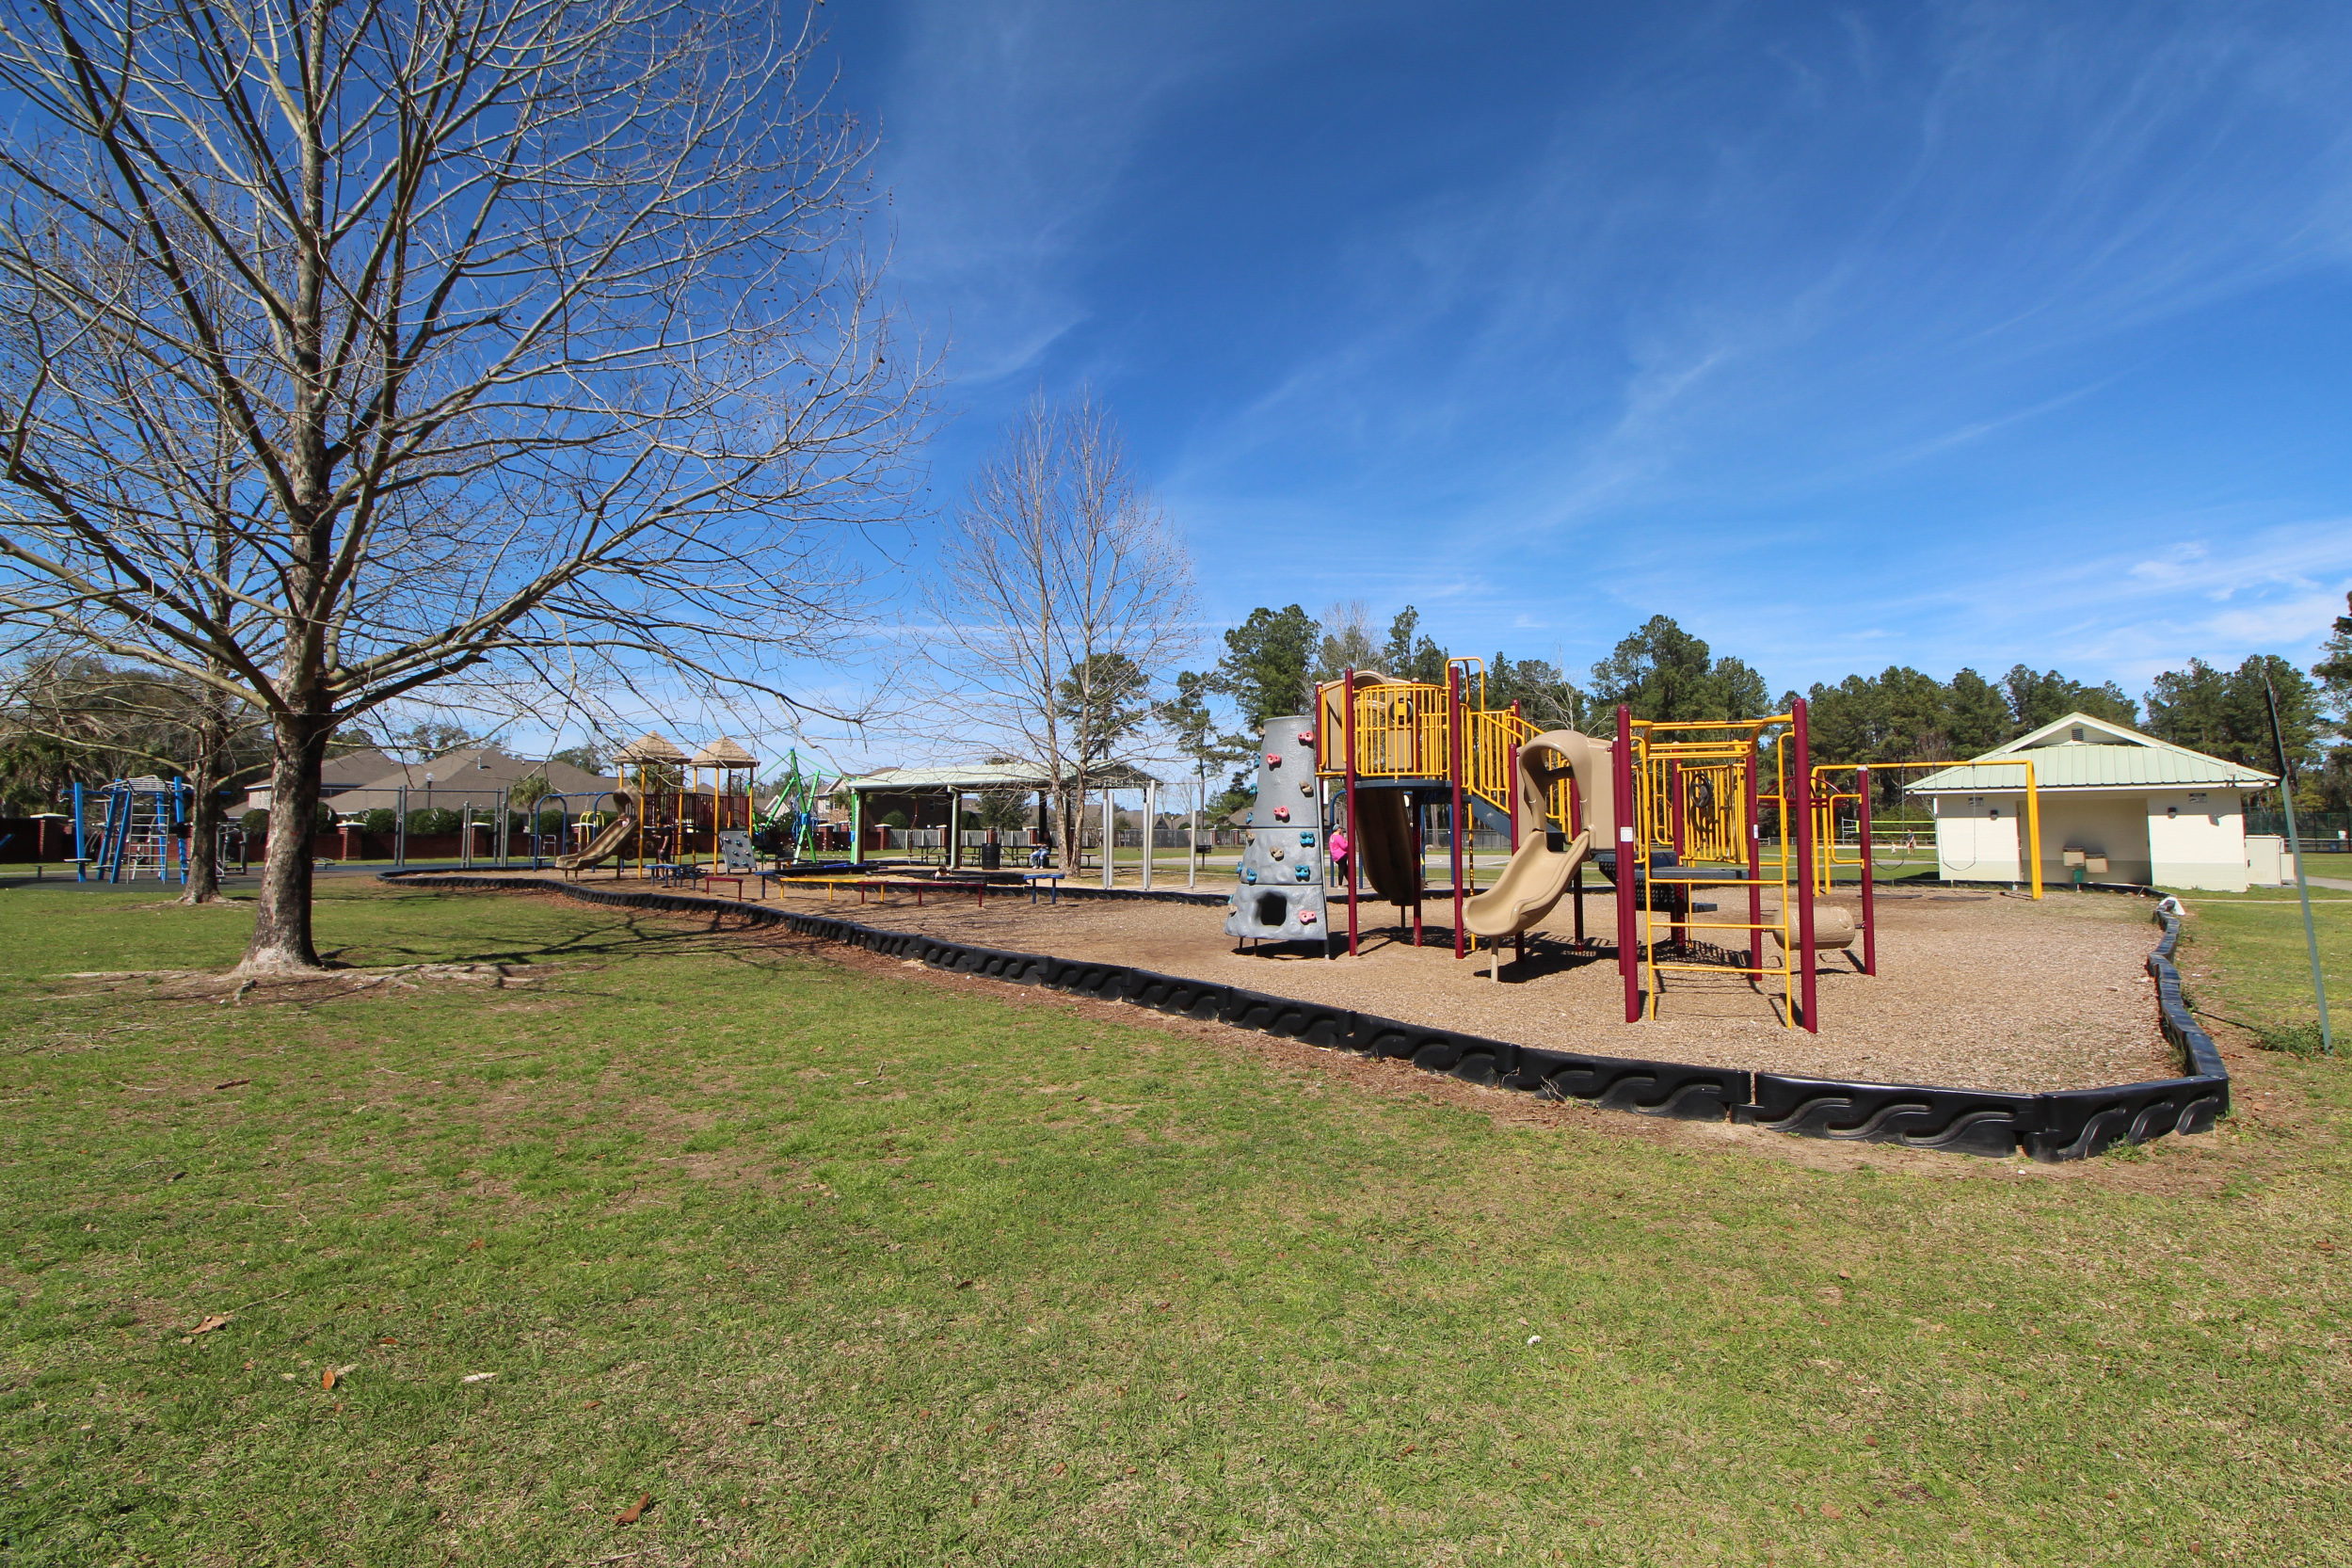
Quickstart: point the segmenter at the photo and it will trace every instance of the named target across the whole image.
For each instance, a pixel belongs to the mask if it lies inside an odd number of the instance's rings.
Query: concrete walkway
[[[2352,891],[2352,880],[2307,874],[2305,879],[2310,886],[2345,891]]]

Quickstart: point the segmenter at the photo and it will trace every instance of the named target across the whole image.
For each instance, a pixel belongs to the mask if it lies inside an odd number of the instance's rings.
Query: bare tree
[[[1336,680],[1347,670],[1373,668],[1378,648],[1372,637],[1369,608],[1365,600],[1358,599],[1332,603],[1321,616],[1321,633],[1310,680],[1315,682]],[[1302,711],[1311,710],[1314,702],[1310,692]]]
[[[1036,394],[1012,422],[1000,449],[973,474],[966,503],[947,523],[927,591],[938,638],[933,657],[970,715],[1000,749],[1019,755],[1052,781],[1061,864],[1073,868],[1087,793],[1102,763],[1100,739],[1121,729],[1153,671],[1192,647],[1193,600],[1190,555],[1137,480],[1108,412],[1084,390],[1064,408]]]
[[[868,146],[856,126],[802,92],[815,39],[757,0],[199,0],[151,8],[115,0],[0,0],[0,80],[15,100],[0,147],[0,611],[74,644],[155,665],[265,714],[273,740],[270,846],[246,973],[312,968],[308,840],[327,744],[340,724],[437,682],[570,689],[587,678],[748,684],[790,701],[778,671],[839,629],[856,585],[855,530],[898,510],[929,371],[892,354],[878,267],[862,242]]]

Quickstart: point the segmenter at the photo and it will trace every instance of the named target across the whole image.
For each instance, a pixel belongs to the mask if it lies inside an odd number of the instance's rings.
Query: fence
[[[2304,849],[2310,853],[2352,853],[2352,812],[2305,812],[2297,810],[2296,828]],[[2246,831],[2249,834],[2284,836],[2286,831],[2285,812],[2277,808],[2251,808],[2246,812]]]

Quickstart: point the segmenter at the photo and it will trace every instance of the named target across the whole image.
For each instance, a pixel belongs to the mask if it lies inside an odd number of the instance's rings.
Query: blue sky
[[[914,321],[949,341],[948,424],[932,448],[932,503],[946,506],[1020,398],[1094,383],[1199,561],[1206,638],[1256,605],[1365,599],[1380,620],[1409,600],[1455,651],[1560,658],[1577,677],[1633,624],[1660,610],[1761,669],[1777,689],[1899,664],[1997,672],[2020,661],[2139,691],[2165,666],[2277,650],[2306,664],[2352,579],[2352,12],[2342,5],[1390,5],[1087,4],[1073,0],[830,0],[841,103],[878,125],[900,285]]]

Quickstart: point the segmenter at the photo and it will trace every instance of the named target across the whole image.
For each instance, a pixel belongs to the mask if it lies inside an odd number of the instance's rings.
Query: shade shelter
[[[1906,795],[1927,799],[1934,811],[1940,873],[1948,880],[2026,881],[2032,873],[2021,827],[2024,771],[1985,767],[2008,760],[2031,762],[2039,795],[2041,880],[2168,887],[2242,892],[2250,883],[2243,795],[2276,784],[2272,774],[2165,742],[2118,724],[2076,712],[1951,770],[1934,773],[1907,787]]]
[[[944,801],[948,826],[948,865],[952,869],[961,864],[959,820],[962,800],[968,795],[994,793],[1038,793],[1040,830],[1051,831],[1043,796],[1054,789],[1054,778],[1046,769],[1021,760],[991,762],[924,768],[886,768],[840,781],[835,791],[848,793],[852,803],[853,861],[862,862],[866,843],[864,833],[868,802],[881,796],[935,797]],[[1161,781],[1129,763],[1113,761],[1088,770],[1086,786],[1101,792],[1105,847],[1109,848],[1113,816],[1111,795],[1117,791],[1141,790],[1145,797],[1144,818],[1147,824],[1156,816],[1158,791]],[[1144,887],[1151,884],[1151,857],[1147,841],[1143,867]],[[1104,855],[1103,885],[1111,885],[1111,858]],[[1075,782],[1075,774],[1064,770],[1064,783]]]
[[[635,795],[640,814],[635,858],[641,871],[648,862],[676,864],[681,856],[687,813],[683,786],[687,754],[660,733],[650,731],[616,750],[612,759],[626,787]]]
[[[700,748],[688,761],[693,795],[709,798],[712,853],[717,856],[717,834],[729,830],[749,832],[753,825],[753,782],[758,765],[755,756],[730,737],[723,736]]]

